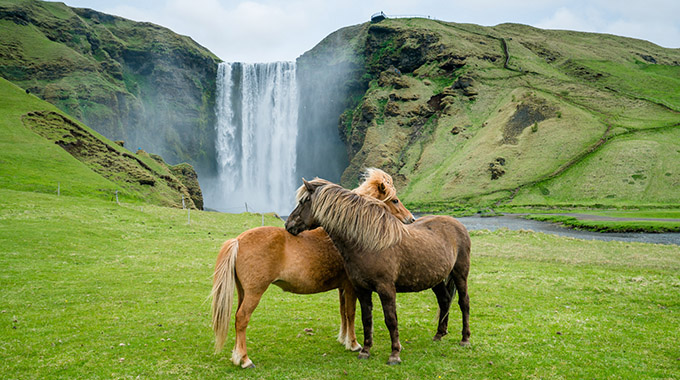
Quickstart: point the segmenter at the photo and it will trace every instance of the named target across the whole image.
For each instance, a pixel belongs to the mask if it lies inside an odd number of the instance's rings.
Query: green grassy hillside
[[[362,166],[379,166],[393,173],[404,199],[414,205],[460,203],[471,205],[588,204],[680,204],[680,138],[680,50],[662,48],[645,41],[602,34],[542,30],[523,25],[505,24],[491,27],[418,19],[389,19],[378,23],[349,28],[330,36],[302,58],[362,63],[364,69],[353,79],[366,81],[365,93],[346,109],[338,126],[347,144],[351,164],[343,175],[343,184],[351,186]]]
[[[0,188],[22,191],[49,193],[70,196],[102,198],[112,200],[118,190],[119,200],[142,202],[178,207],[182,207],[182,196],[188,207],[202,207],[202,193],[193,183],[189,175],[181,175],[183,165],[174,170],[159,157],[140,151],[134,154],[72,119],[54,106],[27,92],[0,77]]]
[[[113,140],[124,140],[131,149],[141,148],[163,156],[170,163],[189,162],[201,170],[211,170],[214,166],[214,111],[215,81],[218,58],[189,38],[153,24],[136,22],[87,9],[71,8],[61,3],[32,0],[0,0],[0,76],[28,90]]]

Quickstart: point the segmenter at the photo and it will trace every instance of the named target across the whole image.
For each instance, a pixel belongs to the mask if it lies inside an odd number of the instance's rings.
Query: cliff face
[[[70,8],[63,4],[34,1],[0,1],[0,75],[53,104],[109,138],[123,141],[132,149],[140,148],[162,155],[169,163],[190,162],[201,172],[214,171],[214,113],[215,81],[218,59],[208,51],[187,37],[178,35],[167,29],[148,23],[139,23],[87,9]]]
[[[297,174],[305,178],[312,178],[322,173],[331,181],[339,182],[342,174],[348,164],[348,158],[345,146],[345,141],[341,140],[336,128],[339,117],[348,107],[353,107],[366,91],[365,69],[362,57],[356,52],[362,49],[362,37],[365,29],[361,25],[342,29],[328,36],[313,49],[297,59],[297,74],[300,97],[297,144]]]
[[[670,135],[680,137],[680,97],[676,96],[680,83],[680,50],[662,48],[645,41],[607,35],[561,31],[547,31],[521,25],[504,24],[492,28],[422,19],[390,19],[377,23],[360,25],[338,31],[302,57],[309,66],[344,62],[353,65],[336,88],[352,88],[337,126],[345,143],[349,164],[342,176],[344,186],[354,186],[362,167],[377,166],[393,174],[401,196],[412,203],[463,202],[486,204],[509,201],[520,204],[617,202],[624,203],[678,203],[680,195],[670,189],[680,183],[680,171],[662,168],[680,167],[680,140],[669,140]],[[652,170],[639,147],[658,145]],[[654,172],[641,178],[637,172]]]

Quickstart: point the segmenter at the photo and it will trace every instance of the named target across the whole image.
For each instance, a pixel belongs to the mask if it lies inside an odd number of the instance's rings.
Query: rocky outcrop
[[[203,197],[196,172],[192,166],[186,163],[184,163],[168,167],[170,170],[179,181],[186,187],[191,199],[198,209],[203,209]]]
[[[22,119],[23,125],[58,145],[98,174],[142,197],[148,202],[173,207],[182,207],[182,198],[186,198],[184,204],[189,208],[203,208],[201,191],[197,181],[196,173],[188,163],[169,167],[160,156],[151,155],[140,149],[134,155],[117,144],[98,137],[85,127],[57,112],[35,111],[24,115]]]

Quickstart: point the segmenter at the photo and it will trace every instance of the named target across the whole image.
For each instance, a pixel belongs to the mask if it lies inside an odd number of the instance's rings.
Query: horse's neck
[[[346,238],[344,235],[335,233],[328,233],[333,243],[345,261],[352,261],[357,251],[357,247],[355,243]]]

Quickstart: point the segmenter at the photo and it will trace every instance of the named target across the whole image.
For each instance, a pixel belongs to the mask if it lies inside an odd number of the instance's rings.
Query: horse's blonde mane
[[[393,180],[391,176],[382,170],[377,168],[368,168],[364,170],[362,177],[363,182],[358,187],[351,191],[362,196],[367,196],[375,198],[381,201],[389,200],[396,197],[396,189],[393,184]],[[297,189],[296,196],[296,203],[299,203],[307,194],[304,184]],[[308,183],[319,186],[318,185],[328,184],[332,182],[317,177]]]
[[[353,190],[356,193],[363,196],[370,196],[378,199],[382,201],[389,200],[396,196],[396,189],[393,184],[393,180],[391,176],[382,170],[375,168],[366,168],[362,176],[363,182],[360,186]]]
[[[314,190],[315,195],[312,199],[312,211],[316,219],[330,235],[338,234],[346,237],[360,248],[372,251],[382,250],[399,242],[406,231],[404,225],[390,213],[384,203],[374,198],[361,196],[328,181],[322,180],[323,184]]]

